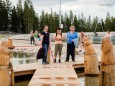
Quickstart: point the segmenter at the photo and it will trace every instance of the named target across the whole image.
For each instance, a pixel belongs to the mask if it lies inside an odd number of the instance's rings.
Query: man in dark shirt
[[[41,34],[41,48],[42,46],[45,50],[44,51],[44,56],[42,60],[42,64],[45,65],[45,64],[49,64],[47,61],[47,57],[48,49],[50,45],[50,33],[48,31],[48,27],[49,26],[45,25],[44,30]]]

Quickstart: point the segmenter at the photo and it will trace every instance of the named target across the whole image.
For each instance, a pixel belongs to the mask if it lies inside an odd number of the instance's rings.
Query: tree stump
[[[102,40],[102,46],[101,47],[102,53],[101,60],[102,58],[101,70],[101,74],[102,74],[100,78],[101,78],[102,81],[100,82],[102,82],[101,85],[102,86],[115,86],[115,56],[112,43],[110,39],[110,37],[104,37]]]
[[[85,73],[84,71],[85,77],[85,86],[99,86],[99,74],[98,61],[96,53],[93,46],[92,47],[92,43],[88,37],[87,36],[83,38],[84,46],[85,55],[84,56],[84,61]]]

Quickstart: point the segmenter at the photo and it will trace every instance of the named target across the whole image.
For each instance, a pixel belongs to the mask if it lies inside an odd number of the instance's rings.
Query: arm
[[[62,38],[57,38],[55,34],[54,39],[56,41],[62,41],[64,39]]]
[[[51,36],[49,36],[49,48],[51,48]]]
[[[42,48],[42,44],[44,35],[42,34],[40,37],[41,41],[40,40],[40,45]]]
[[[78,38],[78,35],[77,32],[75,38]]]

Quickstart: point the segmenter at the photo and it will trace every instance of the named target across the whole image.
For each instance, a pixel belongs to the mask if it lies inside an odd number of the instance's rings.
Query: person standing
[[[30,37],[31,45],[33,44],[31,43],[35,44],[35,42],[33,30],[32,29],[30,33]]]
[[[61,63],[61,56],[62,52],[63,42],[62,43],[63,39],[62,32],[60,28],[57,28],[56,33],[54,36],[55,44],[55,56],[54,63],[56,63],[56,58],[58,53],[59,54],[59,58],[58,62]]]
[[[35,40],[35,44],[37,44],[38,40],[38,31],[36,29],[34,35]]]
[[[73,40],[77,38],[78,38],[78,36],[76,32],[75,31],[75,26],[70,26],[70,30],[67,34],[67,56],[65,62],[69,62],[69,57],[71,54],[72,60],[74,63],[75,61],[75,48]]]
[[[48,32],[48,28],[49,29],[47,25],[45,25],[44,28],[43,32],[42,32],[40,37],[41,39],[41,48],[42,46],[45,50],[44,51],[44,57],[42,59],[42,64],[44,64],[42,65],[49,64],[47,60],[47,56],[48,50],[50,47],[50,41],[51,43],[50,38],[50,33]]]
[[[110,28],[109,30],[108,28],[107,33],[105,36],[110,37],[111,43],[112,41],[112,36]]]
[[[82,30],[80,33],[80,35],[78,39],[80,48],[79,52],[82,52],[84,47],[83,40],[84,36],[85,36]]]

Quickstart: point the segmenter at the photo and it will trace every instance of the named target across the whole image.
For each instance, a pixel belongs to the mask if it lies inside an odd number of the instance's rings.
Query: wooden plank
[[[40,86],[38,85],[45,86],[54,86],[52,85],[58,86],[62,86],[66,85],[71,86],[80,86],[80,83],[77,76],[75,71],[73,67],[72,68],[72,64],[70,67],[70,64],[65,66],[62,64],[60,65],[52,65],[54,66],[46,65],[45,67],[36,69],[36,70],[28,86]]]

